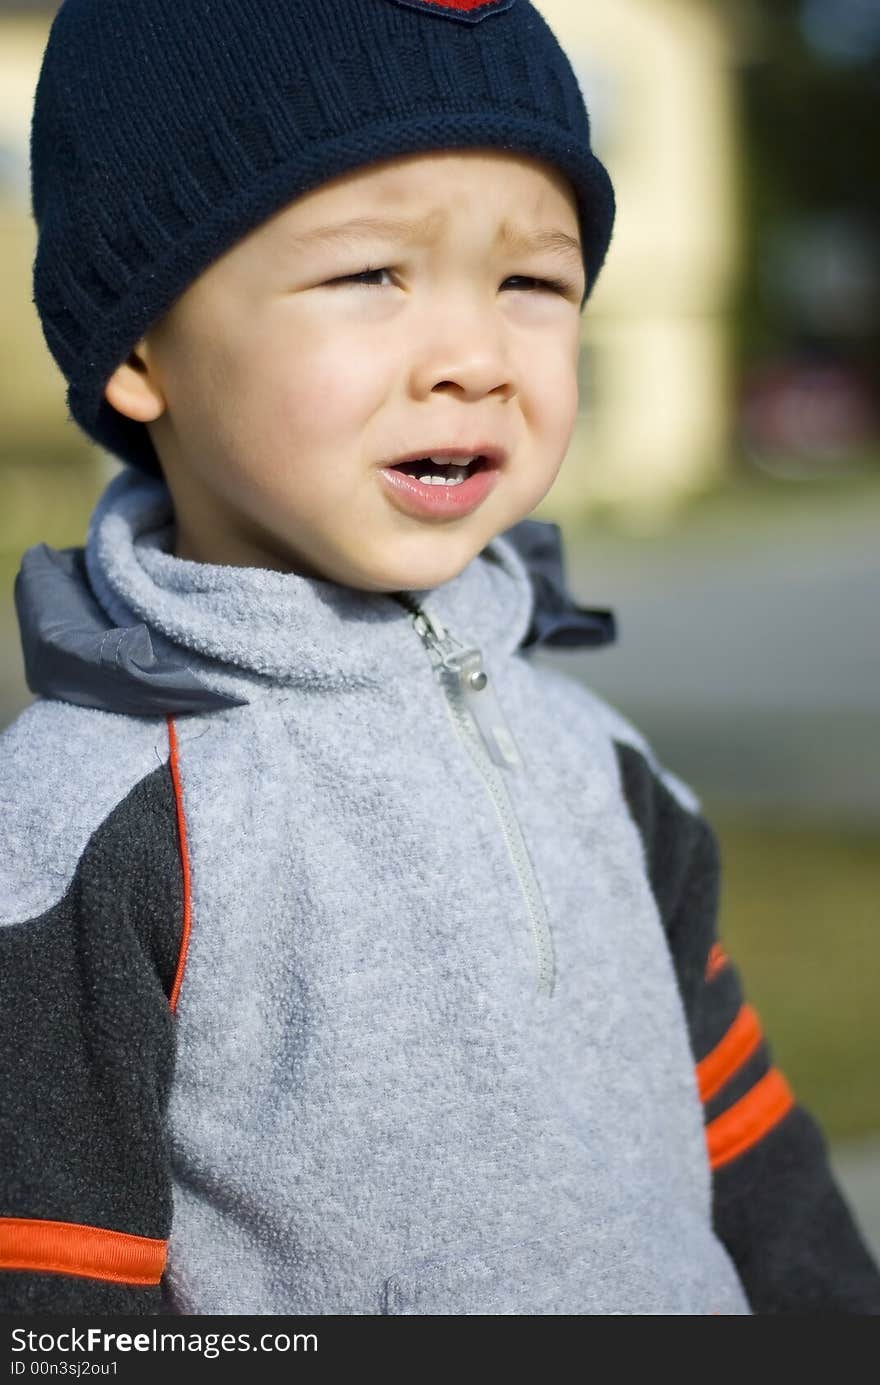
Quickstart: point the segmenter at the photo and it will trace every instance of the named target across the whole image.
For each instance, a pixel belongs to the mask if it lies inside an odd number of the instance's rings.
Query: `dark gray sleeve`
[[[137,783],[89,838],[65,895],[42,915],[0,928],[0,1169],[0,1311],[11,1313],[74,1313],[151,1314],[160,1312],[160,1273],[171,1224],[171,1192],[165,1116],[174,1060],[174,1019],[169,1006],[181,942],[182,874],[173,783],[167,763]],[[22,1268],[22,1264],[51,1265],[53,1237],[58,1247],[57,1269]]]
[[[830,1170],[824,1137],[817,1123],[797,1101],[775,1064],[757,1016],[746,1000],[738,971],[717,937],[720,867],[717,839],[703,815],[684,806],[642,752],[629,744],[616,744],[624,796],[642,838],[647,869],[669,943],[683,1001],[704,1109],[708,1158],[712,1167],[714,1228],[733,1259],[755,1314],[880,1314],[880,1274],[860,1234],[850,1210]]]

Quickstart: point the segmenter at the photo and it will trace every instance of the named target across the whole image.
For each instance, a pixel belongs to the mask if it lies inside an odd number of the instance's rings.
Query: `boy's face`
[[[115,407],[148,423],[176,507],[176,556],[204,562],[274,568],[378,592],[431,588],[455,577],[491,538],[528,515],[550,490],[565,455],[576,418],[580,307],[585,285],[575,198],[564,176],[532,158],[486,149],[405,156],[346,174],[299,198],[242,239],[194,281],[111,380],[105,393]],[[388,481],[381,469],[399,458],[489,445],[505,454],[484,498],[463,513],[417,512]],[[355,217],[425,222],[415,239],[378,227],[351,237],[311,236],[317,228],[335,228]],[[499,239],[505,223],[525,237],[560,231],[577,243],[574,248],[510,248]]]

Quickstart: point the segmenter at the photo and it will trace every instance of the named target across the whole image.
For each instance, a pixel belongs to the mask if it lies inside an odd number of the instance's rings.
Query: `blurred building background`
[[[620,212],[609,259],[584,318],[580,412],[567,463],[534,517],[555,520],[564,530],[571,588],[585,603],[613,607],[620,625],[620,644],[597,655],[545,655],[607,696],[640,725],[664,760],[695,787],[719,834],[725,866],[722,925],[784,1070],[831,1136],[838,1167],[875,1247],[880,1247],[880,927],[880,259],[880,160],[876,130],[880,74],[880,0],[535,0],[571,56],[587,98],[596,146],[614,177]],[[0,440],[0,727],[30,699],[21,668],[11,588],[23,549],[31,543],[81,544],[91,506],[117,464],[98,454],[67,419],[63,383],[46,349],[29,293],[34,233],[29,217],[27,143],[32,95],[54,4],[0,0]]]

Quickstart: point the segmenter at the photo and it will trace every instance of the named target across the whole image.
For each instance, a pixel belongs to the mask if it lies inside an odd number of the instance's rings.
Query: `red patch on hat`
[[[473,24],[483,19],[511,8],[516,0],[392,0],[403,7],[440,17],[454,19]]]

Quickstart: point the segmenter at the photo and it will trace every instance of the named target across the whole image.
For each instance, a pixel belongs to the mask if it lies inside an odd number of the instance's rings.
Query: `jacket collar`
[[[129,715],[159,715],[214,711],[249,702],[241,671],[318,688],[370,681],[369,663],[358,646],[369,624],[368,648],[381,654],[404,616],[396,602],[327,582],[267,570],[194,563],[174,557],[169,548],[173,520],[169,492],[162,481],[126,469],[112,479],[94,509],[85,546],[56,549],[42,542],[25,550],[14,590],[28,688],[35,694]],[[565,587],[560,526],[548,522],[525,519],[495,538],[457,577],[430,592],[415,592],[417,599],[461,638],[477,641],[491,660],[503,654],[545,646],[597,648],[615,640],[613,614],[576,604]]]

